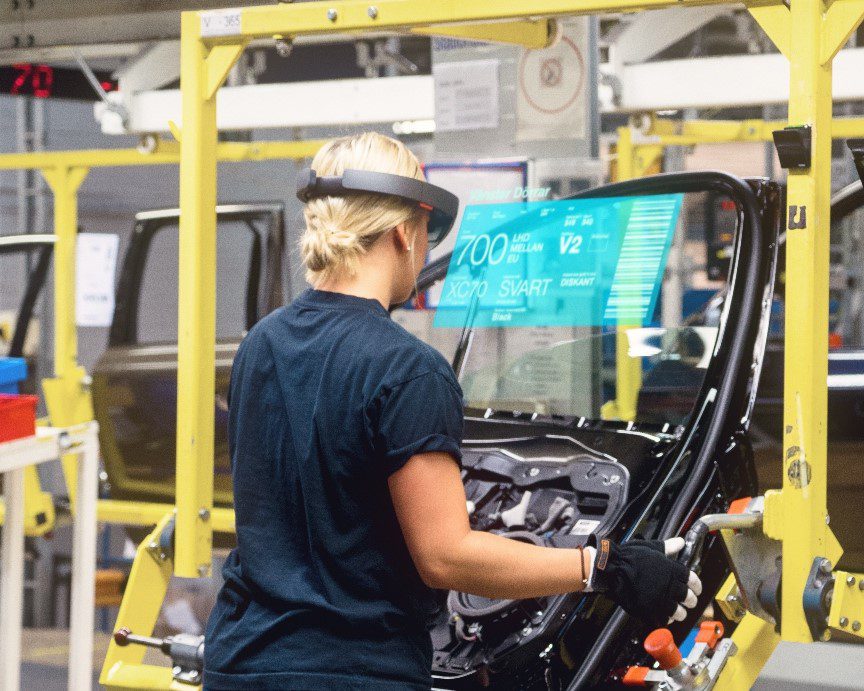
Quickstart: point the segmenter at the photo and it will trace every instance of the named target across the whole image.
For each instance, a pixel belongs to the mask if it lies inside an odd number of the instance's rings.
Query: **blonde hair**
[[[352,276],[356,274],[360,258],[385,233],[400,223],[412,221],[418,213],[417,205],[392,196],[370,193],[354,193],[341,197],[328,196],[310,199],[305,205],[304,212],[306,227],[300,241],[301,256],[306,269],[306,278],[313,286],[343,272]],[[401,142],[374,132],[336,138],[324,145],[314,157],[311,166],[318,176],[339,176],[346,169],[355,169],[396,174],[424,180],[422,168],[416,156]]]

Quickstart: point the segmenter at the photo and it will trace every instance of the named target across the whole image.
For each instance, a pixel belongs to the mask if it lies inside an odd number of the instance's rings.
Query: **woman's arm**
[[[590,554],[576,549],[547,548],[521,542],[490,533],[470,530],[465,495],[458,466],[447,453],[424,453],[412,457],[403,467],[389,477],[389,486],[394,506],[405,540],[421,578],[429,587],[462,591],[493,598],[521,599],[581,590],[583,574],[587,576],[590,571]]]
[[[668,557],[681,549],[685,541],[678,537],[663,543],[656,541],[632,540],[620,546],[601,539],[597,559],[593,549],[546,548],[509,539],[499,535],[471,530],[459,468],[448,454],[431,452],[416,455],[389,477],[389,487],[394,507],[408,548],[419,574],[430,587],[468,592],[491,598],[521,599],[583,590],[583,578],[592,574],[592,585],[636,617],[656,625],[686,618],[686,608],[694,608],[702,584],[692,571]]]

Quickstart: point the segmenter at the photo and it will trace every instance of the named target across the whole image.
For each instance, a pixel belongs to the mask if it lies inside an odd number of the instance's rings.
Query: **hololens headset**
[[[395,196],[417,204],[421,208],[429,211],[428,238],[430,249],[438,245],[451,230],[457,215],[459,204],[458,198],[449,191],[425,181],[410,177],[387,173],[353,169],[346,169],[341,176],[318,177],[315,171],[307,167],[297,177],[297,197],[305,203],[313,198],[329,196],[343,196],[356,192],[374,193]]]

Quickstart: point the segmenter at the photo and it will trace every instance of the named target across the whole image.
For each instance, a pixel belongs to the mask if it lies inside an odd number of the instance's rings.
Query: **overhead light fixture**
[[[407,120],[394,122],[392,126],[393,133],[397,135],[424,134],[435,132],[435,121],[432,119],[422,119],[420,120]]]

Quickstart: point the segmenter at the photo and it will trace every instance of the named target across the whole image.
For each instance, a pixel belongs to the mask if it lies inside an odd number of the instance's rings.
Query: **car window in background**
[[[161,227],[152,236],[143,271],[140,290],[137,333],[139,343],[177,343],[178,271],[178,228],[176,222]],[[217,227],[216,318],[216,339],[234,339],[242,337],[246,330],[247,281],[253,265],[253,249],[257,232],[244,221],[220,221]]]

